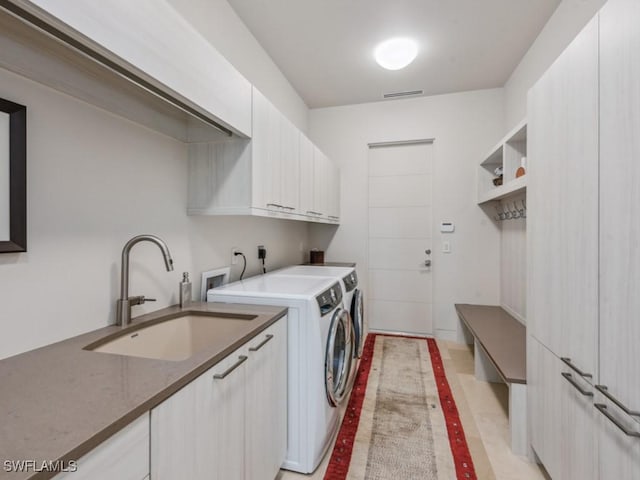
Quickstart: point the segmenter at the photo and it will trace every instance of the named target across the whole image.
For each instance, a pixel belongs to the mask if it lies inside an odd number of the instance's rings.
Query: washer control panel
[[[330,288],[326,290],[316,297],[320,310],[322,316],[326,315],[339,306],[342,301],[342,290],[339,284],[335,282]]]
[[[346,291],[349,292],[353,290],[357,287],[358,283],[357,275],[355,271],[355,270],[343,278],[343,279]]]

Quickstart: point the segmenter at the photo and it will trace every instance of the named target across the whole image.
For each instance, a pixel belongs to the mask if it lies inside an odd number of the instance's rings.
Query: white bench
[[[520,322],[499,306],[456,304],[455,307],[459,317],[474,341],[474,358],[476,379],[491,382],[505,382],[509,389],[509,421],[512,451],[516,454],[526,456],[528,452],[527,428],[526,387],[526,329]]]

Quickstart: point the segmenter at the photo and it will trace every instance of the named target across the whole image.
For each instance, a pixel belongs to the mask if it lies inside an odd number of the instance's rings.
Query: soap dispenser
[[[183,272],[183,279],[181,283],[180,281],[179,288],[179,295],[180,307],[183,308],[189,306],[192,300],[192,285],[190,281],[188,272]]]

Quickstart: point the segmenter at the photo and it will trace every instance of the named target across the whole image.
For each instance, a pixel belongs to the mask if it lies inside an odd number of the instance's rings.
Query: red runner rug
[[[355,441],[372,365],[376,340],[379,336],[396,338],[388,335],[369,334],[366,339],[360,365],[344,418],[335,443],[324,478],[326,480],[339,480],[346,479],[349,472]],[[416,337],[400,337],[411,338],[426,342],[437,388],[440,405],[445,420],[451,453],[455,467],[455,472],[457,480],[477,480],[476,474],[456,405],[447,379],[440,353],[435,340]],[[415,480],[397,477],[388,480]]]

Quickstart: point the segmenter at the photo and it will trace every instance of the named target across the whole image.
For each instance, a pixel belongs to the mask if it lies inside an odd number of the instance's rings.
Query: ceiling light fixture
[[[418,47],[415,41],[407,38],[393,38],[380,43],[375,49],[374,56],[377,63],[384,68],[390,70],[398,70],[406,67],[416,58],[418,51]]]

